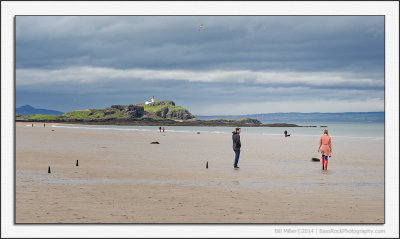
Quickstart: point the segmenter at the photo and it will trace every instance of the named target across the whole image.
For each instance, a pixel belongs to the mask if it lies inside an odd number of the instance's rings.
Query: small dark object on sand
[[[54,131],[56,130],[51,130]]]
[[[318,161],[319,163],[320,159],[318,158],[314,158],[313,156],[312,161]]]
[[[151,142],[151,144],[161,144],[157,141],[153,141],[155,142]]]
[[[197,134],[200,134],[200,132],[197,132]]]
[[[320,125],[322,126],[319,127],[328,127],[326,126]]]
[[[207,160],[206,167],[208,170],[208,162]]]
[[[78,161],[77,159],[76,164],[76,166],[79,166]]]
[[[48,173],[51,173],[51,170],[49,165],[48,169]]]

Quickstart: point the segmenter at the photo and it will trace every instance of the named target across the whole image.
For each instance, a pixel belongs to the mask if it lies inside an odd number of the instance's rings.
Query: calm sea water
[[[273,135],[282,135],[286,129],[291,136],[292,137],[306,137],[311,136],[313,137],[321,135],[325,129],[329,129],[329,134],[333,137],[346,137],[380,139],[384,140],[384,123],[322,123],[316,124],[314,123],[313,125],[318,127],[242,127],[242,134]],[[100,125],[68,125],[64,126],[56,125],[51,126],[56,127],[75,128],[91,130],[111,130],[134,131],[152,131],[156,132],[159,131],[158,126],[122,126]],[[234,127],[203,127],[181,126],[165,126],[166,133],[167,132],[197,133],[230,134],[234,129]],[[304,126],[308,126],[311,124],[298,124]],[[321,126],[328,126],[326,127],[319,127]]]

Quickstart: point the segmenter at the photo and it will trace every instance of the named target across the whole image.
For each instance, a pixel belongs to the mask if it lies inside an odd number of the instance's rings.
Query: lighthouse
[[[147,104],[154,103],[155,99],[154,100],[154,96],[151,98],[151,102],[147,101],[144,103]]]

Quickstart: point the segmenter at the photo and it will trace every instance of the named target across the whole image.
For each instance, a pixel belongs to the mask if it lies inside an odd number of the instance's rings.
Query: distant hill
[[[317,112],[313,113],[302,113],[292,112],[290,113],[272,113],[262,114],[240,115],[226,115],[204,116],[196,116],[202,120],[206,120],[222,118],[229,119],[239,119],[244,117],[248,117],[259,120],[263,123],[281,122],[292,123],[319,123],[324,122],[329,123],[351,123],[361,122],[368,123],[384,123],[385,117],[384,112],[356,112],[334,113],[321,113]]]
[[[60,115],[65,114],[62,112],[54,110],[42,109],[35,108],[29,105],[25,105],[17,108],[16,109],[16,114],[26,116],[34,114],[49,115]]]

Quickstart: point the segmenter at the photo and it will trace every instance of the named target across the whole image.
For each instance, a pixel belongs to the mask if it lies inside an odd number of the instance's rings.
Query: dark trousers
[[[238,167],[238,163],[240,154],[240,148],[233,148],[234,152],[235,152],[235,156],[234,167]]]

